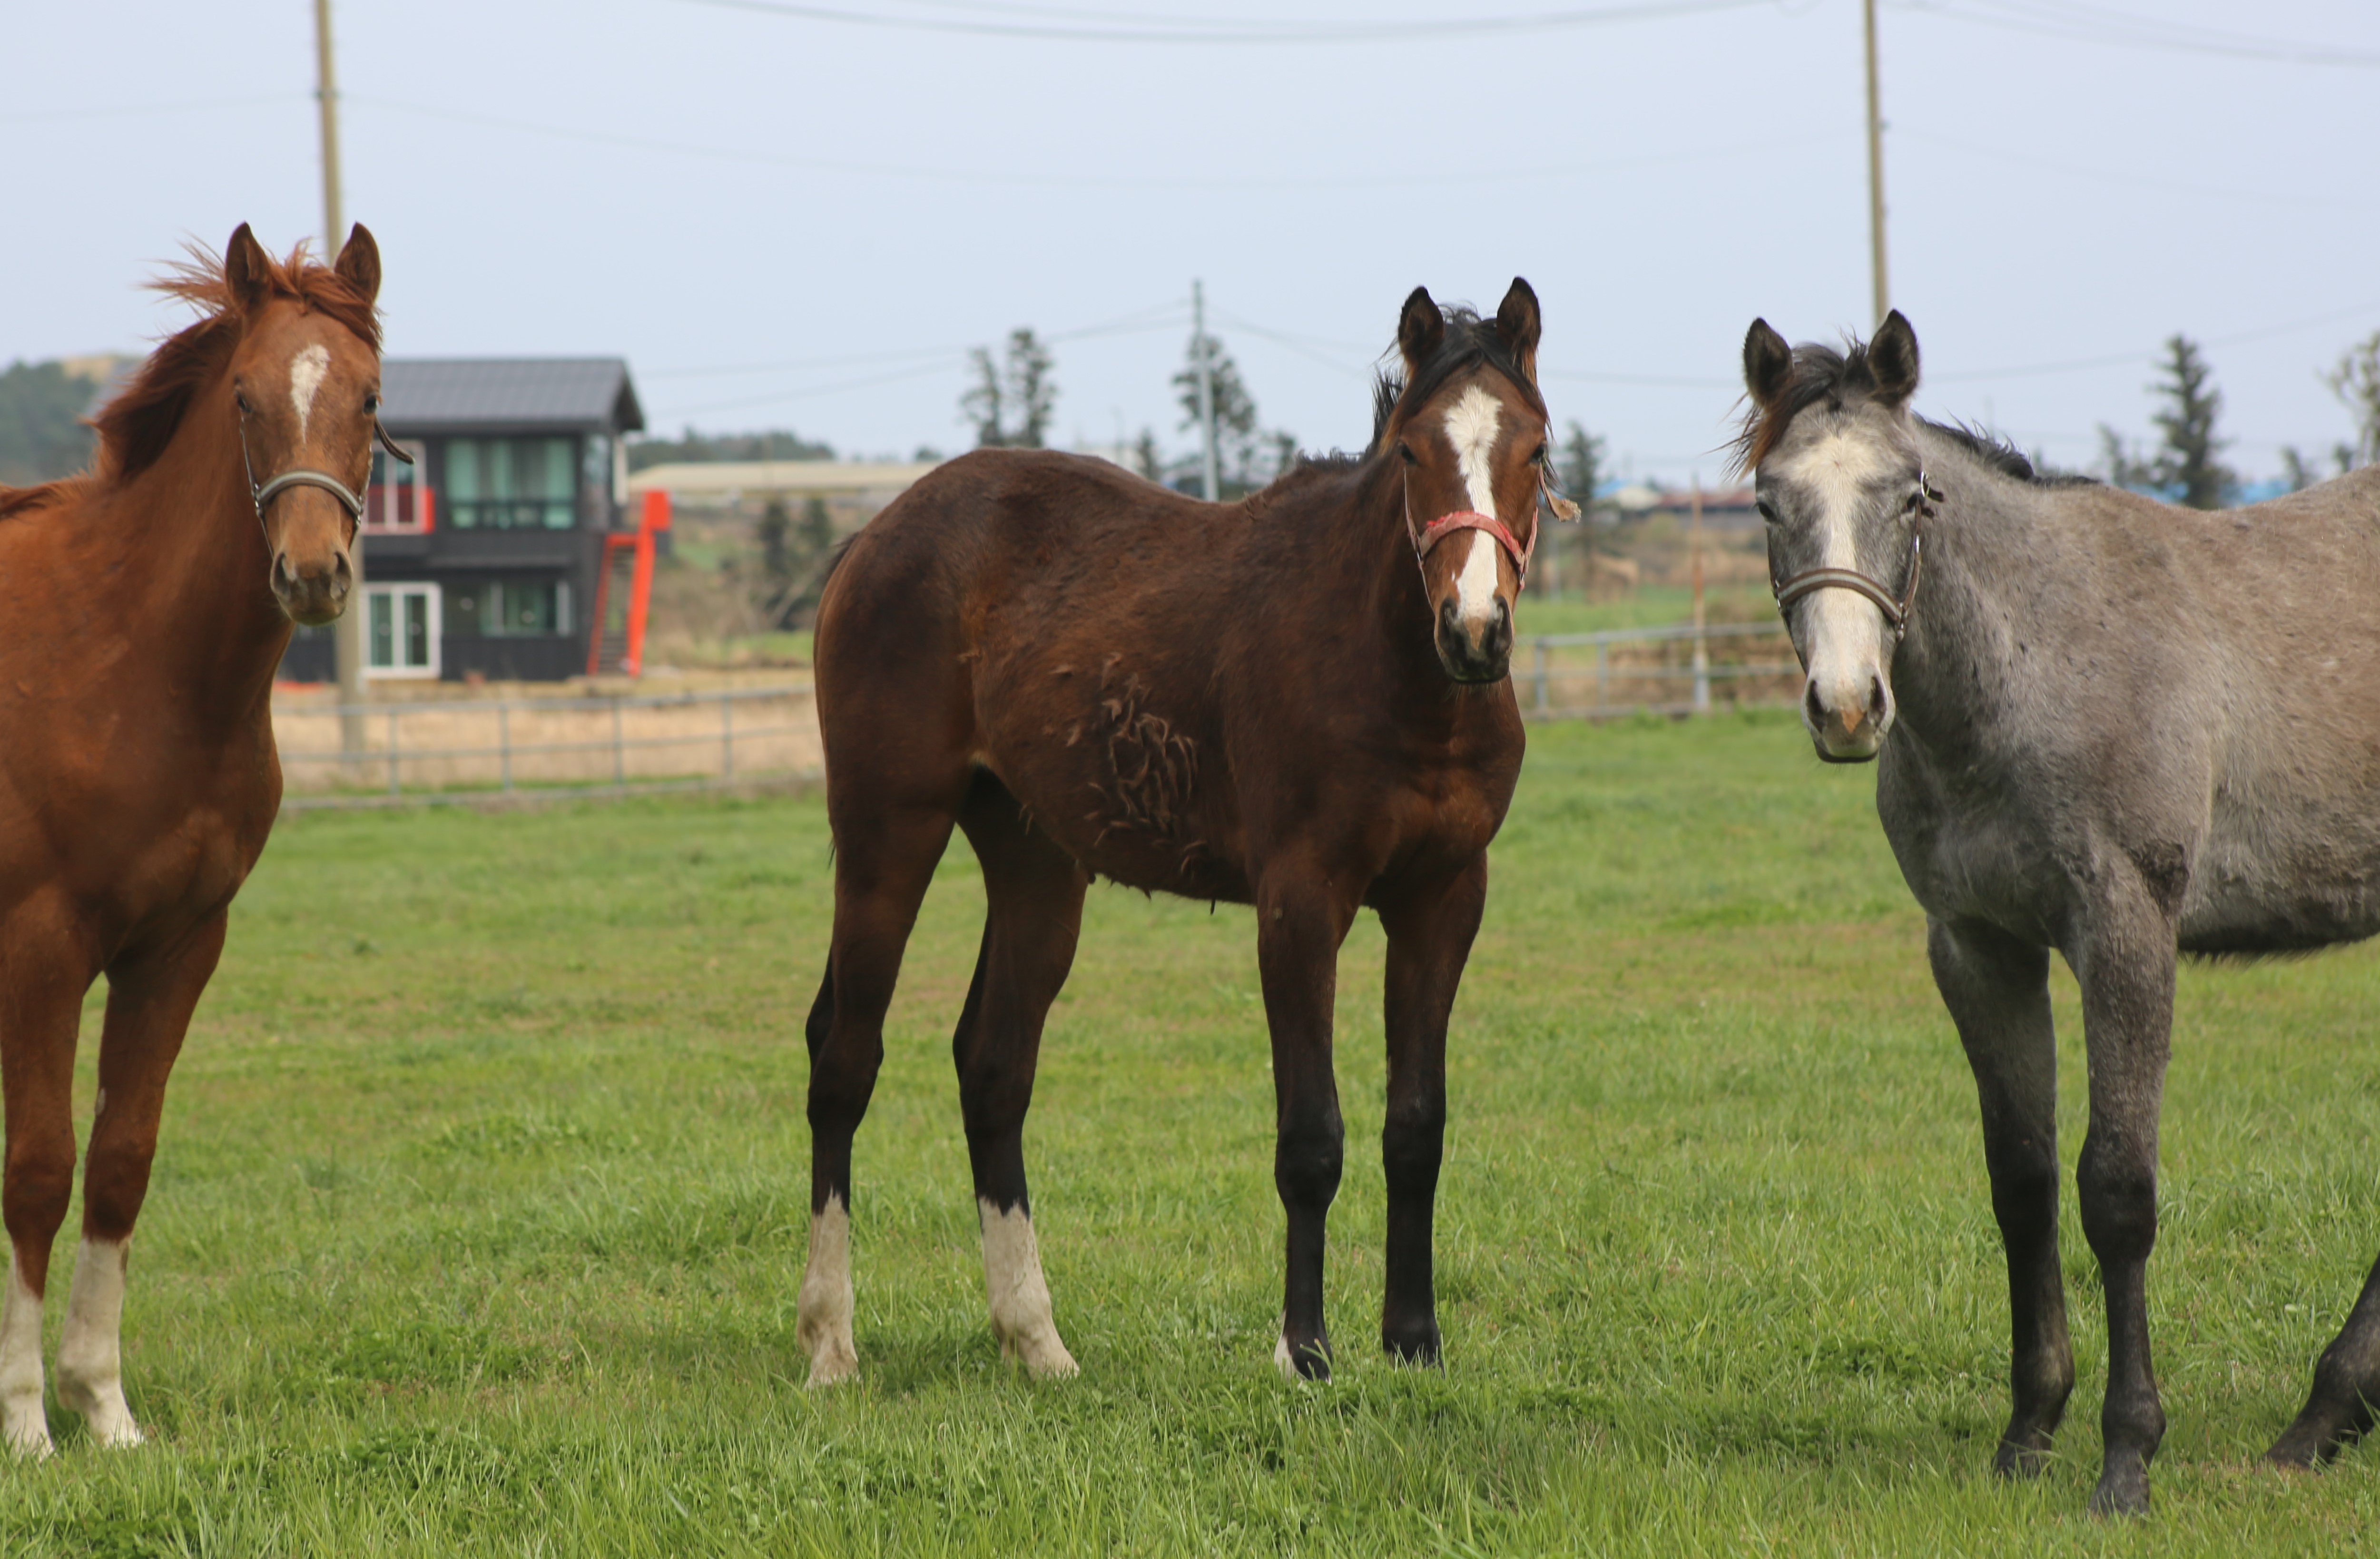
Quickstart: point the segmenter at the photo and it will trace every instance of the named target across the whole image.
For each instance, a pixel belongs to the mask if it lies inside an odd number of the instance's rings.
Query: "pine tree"
[[[1202,347],[1208,355],[1217,434],[1218,462],[1225,477],[1243,487],[1253,485],[1253,464],[1262,440],[1257,406],[1234,362],[1216,337],[1194,334],[1188,345],[1185,366],[1172,378],[1184,414],[1180,428],[1187,431],[1199,429],[1198,362]]]
[[[2355,443],[2340,446],[2354,464],[2380,464],[2380,331],[2374,335],[2349,349],[2332,373],[2325,376],[2326,383],[2357,418]],[[2342,460],[2342,475],[2348,462]]]
[[[976,383],[962,395],[960,405],[964,417],[975,427],[978,447],[1044,448],[1058,390],[1050,374],[1054,365],[1050,353],[1028,326],[1014,330],[1006,344],[1004,362],[996,363],[989,347],[976,347],[970,355]]]
[[[2113,429],[2101,424],[2102,464],[2109,479],[2118,485],[2152,491],[2185,506],[2204,510],[2221,508],[2238,494],[2238,475],[2217,458],[2228,442],[2216,434],[2223,400],[2197,344],[2179,332],[2167,342],[2162,381],[2149,388],[2166,403],[2150,418],[2161,435],[2155,453],[2144,459],[2130,452]]]
[[[1606,446],[1604,438],[1589,434],[1576,420],[1571,420],[1558,453],[1558,477],[1564,493],[1581,506],[1582,512],[1591,509],[1596,502],[1596,490],[1601,479],[1601,466]]]

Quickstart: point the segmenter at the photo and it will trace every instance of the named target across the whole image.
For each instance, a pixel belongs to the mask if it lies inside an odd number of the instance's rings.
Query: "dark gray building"
[[[382,420],[393,437],[417,455],[410,469],[376,451],[363,529],[365,631],[369,678],[461,678],[475,672],[492,680],[556,680],[587,671],[605,538],[635,525],[626,508],[625,434],[644,429],[643,417],[625,360],[617,359],[388,359],[382,363]],[[283,663],[284,677],[325,682],[335,675],[331,628],[300,630]]]

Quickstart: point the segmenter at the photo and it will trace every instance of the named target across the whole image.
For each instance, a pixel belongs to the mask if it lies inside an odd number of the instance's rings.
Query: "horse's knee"
[[[74,1141],[68,1132],[24,1134],[7,1143],[5,1175],[0,1177],[0,1215],[12,1239],[20,1247],[34,1245],[45,1251],[63,1223],[71,1199],[75,1157]]]
[[[1283,1202],[1294,1205],[1328,1205],[1335,1196],[1343,1168],[1343,1126],[1335,1117],[1326,1123],[1302,1131],[1283,1131],[1276,1152],[1276,1186]]]
[[[2145,1154],[2125,1148],[2110,1148],[2095,1140],[2086,1142],[2076,1170],[2078,1199],[2086,1239],[2102,1260],[2145,1260],[2155,1245],[2157,1223],[2155,1166]]]
[[[1385,1175],[1390,1194],[1427,1193],[1435,1190],[1443,1158],[1443,1139],[1446,1112],[1443,1097],[1418,1099],[1391,1106],[1382,1129],[1382,1146]]]
[[[117,1242],[129,1238],[143,1204],[153,1160],[153,1144],[135,1142],[94,1144],[85,1177],[84,1231],[93,1239]]]

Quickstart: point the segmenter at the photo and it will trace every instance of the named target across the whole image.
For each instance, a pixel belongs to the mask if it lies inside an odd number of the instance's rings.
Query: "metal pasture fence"
[[[670,694],[406,700],[355,706],[291,704],[274,709],[275,731],[285,778],[285,810],[631,794],[699,789],[810,777],[820,772],[820,747],[808,683]],[[340,748],[340,716],[363,714],[369,745],[354,753]]]
[[[1569,718],[1606,719],[1643,712],[1671,715],[1705,712],[1717,706],[1742,707],[1790,706],[1799,698],[1801,671],[1781,623],[1770,622],[1675,625],[1536,636],[1522,641],[1529,655],[1524,664],[1517,656],[1512,673],[1524,716],[1537,719]]]
[[[273,720],[285,778],[285,810],[625,795],[808,779],[821,774],[823,756],[809,683],[652,695],[404,699],[359,705],[276,703]],[[1512,673],[1523,713],[1532,719],[1685,714],[1720,707],[1790,706],[1799,695],[1800,671],[1779,624],[1755,622],[1667,626],[1536,636],[1524,640]],[[341,715],[362,714],[368,744],[358,752],[341,750]]]

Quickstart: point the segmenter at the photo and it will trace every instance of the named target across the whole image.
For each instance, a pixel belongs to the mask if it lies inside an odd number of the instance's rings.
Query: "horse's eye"
[[[1774,525],[1778,523],[1778,514],[1766,499],[1758,499],[1756,502],[1756,509],[1766,524]]]
[[[235,400],[237,408],[241,415],[245,416],[252,414],[252,408],[242,391],[235,388]]]
[[[367,393],[364,402],[364,409],[367,415],[376,416],[381,406],[380,398],[376,393]]]
[[[1409,446],[1401,440],[1395,448],[1404,465],[1410,466],[1418,465],[1418,458]]]
[[[1542,441],[1529,458],[1532,464],[1542,466],[1548,463],[1549,452],[1548,445]]]

